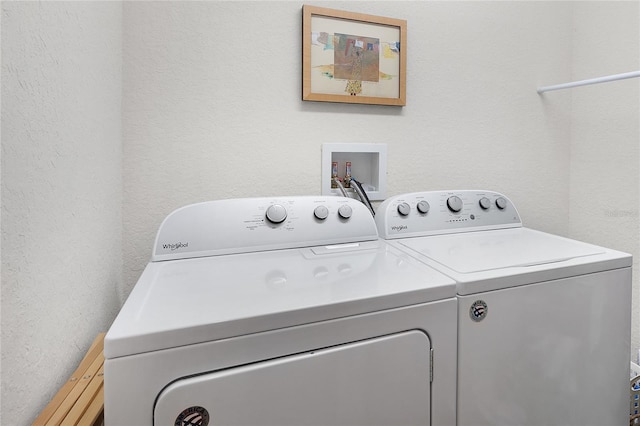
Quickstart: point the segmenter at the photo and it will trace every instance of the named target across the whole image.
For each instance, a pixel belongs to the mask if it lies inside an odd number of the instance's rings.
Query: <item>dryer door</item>
[[[158,397],[154,413],[154,425],[278,425],[324,425],[430,425],[430,340],[424,332],[414,330],[265,361],[183,379],[168,386]]]

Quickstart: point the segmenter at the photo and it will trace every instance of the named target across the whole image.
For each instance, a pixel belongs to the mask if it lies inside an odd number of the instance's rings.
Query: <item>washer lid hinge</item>
[[[430,350],[430,352],[429,369],[430,379],[430,383],[434,382],[433,381],[433,353],[434,351],[432,347]]]

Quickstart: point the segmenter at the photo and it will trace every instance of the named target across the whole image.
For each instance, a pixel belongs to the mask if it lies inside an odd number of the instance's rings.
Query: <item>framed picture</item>
[[[406,21],[402,20],[303,5],[303,90],[302,99],[306,101],[315,101],[404,106],[406,102]]]

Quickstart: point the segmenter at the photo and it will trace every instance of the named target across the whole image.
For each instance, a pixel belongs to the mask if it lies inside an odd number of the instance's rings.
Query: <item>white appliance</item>
[[[523,227],[517,210],[508,198],[496,192],[464,190],[410,193],[389,198],[379,206],[376,217],[379,234],[391,244],[456,280],[458,299],[458,358],[457,425],[625,425],[628,421],[628,368],[630,355],[631,299],[631,255]]]
[[[362,203],[348,198],[320,196],[240,199],[207,202],[178,209],[167,217],[157,233],[153,256],[105,338],[105,420],[107,426],[136,425],[408,425],[455,425],[457,308],[455,282],[379,239],[374,219]]]

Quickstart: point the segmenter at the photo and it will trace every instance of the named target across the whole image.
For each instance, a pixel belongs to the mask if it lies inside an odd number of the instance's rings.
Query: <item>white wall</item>
[[[121,257],[122,201],[121,79],[122,5],[117,3],[2,2],[2,350],[2,425],[30,424],[75,368],[97,333],[107,329],[120,306],[116,291],[122,275]]]
[[[640,346],[640,272],[638,268],[640,256],[640,78],[574,89],[559,95],[571,98],[571,122],[572,126],[570,176],[570,236],[631,253],[635,258],[631,349],[636,357]],[[631,71],[640,70],[640,2],[579,2],[574,7],[573,65],[571,80],[577,80]],[[556,93],[549,93],[544,97],[551,98]]]
[[[588,174],[578,150],[599,146],[595,140],[579,146],[580,135],[590,134],[589,100],[580,101],[572,91],[537,95],[536,86],[572,80],[574,76],[624,71],[592,67],[578,52],[590,50],[588,40],[600,36],[603,28],[594,21],[601,15],[607,23],[623,17],[623,23],[607,37],[624,44],[637,39],[638,20],[625,10],[638,3],[621,3],[617,8],[581,9],[578,2],[412,1],[336,2],[316,1],[311,4],[408,20],[407,106],[402,108],[301,102],[301,2],[135,2],[3,3],[2,30],[2,368],[2,424],[29,423],[66,378],[99,330],[106,330],[120,302],[125,299],[148,260],[157,227],[170,211],[188,203],[229,197],[320,193],[320,146],[326,142],[388,143],[388,195],[419,190],[474,187],[502,191],[512,197],[528,226],[595,242],[619,224],[606,222],[603,204],[591,220],[585,220],[578,207],[588,196],[578,191],[582,182],[618,197],[638,189],[600,183]],[[608,115],[624,128],[626,112],[638,112],[637,97],[625,94]],[[633,155],[633,125],[620,133],[623,160]],[[596,167],[617,168],[594,152],[585,153]],[[624,235],[607,245],[627,247],[630,238]],[[623,52],[638,63],[638,49]],[[602,136],[608,125],[596,128]]]

